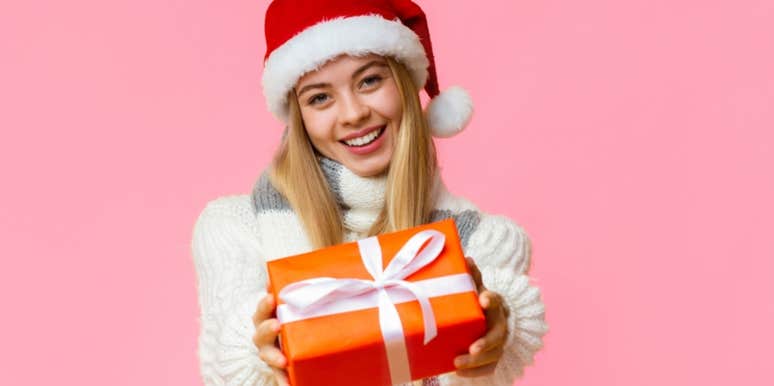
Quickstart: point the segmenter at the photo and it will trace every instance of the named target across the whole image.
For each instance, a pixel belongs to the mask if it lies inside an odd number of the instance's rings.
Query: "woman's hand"
[[[457,368],[456,375],[464,377],[472,377],[491,374],[502,356],[504,347],[508,334],[507,319],[509,315],[509,311],[500,294],[487,290],[482,283],[481,274],[472,258],[465,257],[478,289],[479,295],[479,302],[484,310],[487,323],[487,333],[468,347],[470,353],[456,357],[454,363]]]
[[[256,331],[253,337],[253,341],[259,351],[259,357],[273,370],[278,385],[283,386],[289,385],[288,376],[284,369],[287,365],[287,360],[280,350],[278,344],[278,336],[280,329],[280,324],[278,320],[272,317],[275,312],[276,307],[273,296],[270,293],[260,301],[253,319]]]

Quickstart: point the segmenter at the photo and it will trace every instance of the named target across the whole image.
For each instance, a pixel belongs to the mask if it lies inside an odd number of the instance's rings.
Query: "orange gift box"
[[[456,356],[467,353],[469,345],[486,333],[486,321],[471,277],[459,274],[469,274],[454,220],[448,219],[400,231],[379,235],[377,239],[382,258],[382,269],[386,269],[398,251],[419,233],[428,230],[441,232],[446,239],[436,250],[440,250],[438,256],[423,267],[402,279],[416,285],[426,280],[457,276],[470,281],[471,289],[461,292],[428,297],[437,328],[437,335],[425,345],[425,328],[422,308],[416,299],[400,302],[394,300],[403,334],[410,378],[415,380],[456,370],[453,361]],[[291,385],[297,386],[354,385],[393,385],[388,354],[380,324],[380,308],[375,303],[373,307],[283,322],[280,333],[280,345],[288,361],[287,371]],[[288,307],[279,295],[285,287],[310,279],[322,278],[375,280],[364,264],[358,240],[268,262],[267,266],[273,295],[278,308]],[[432,242],[424,241],[419,253],[429,250]],[[388,299],[396,299],[391,292]],[[337,302],[348,302],[346,298]],[[329,306],[324,304],[317,308]]]

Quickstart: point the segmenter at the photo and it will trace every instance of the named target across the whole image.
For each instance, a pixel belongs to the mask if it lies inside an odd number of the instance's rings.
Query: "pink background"
[[[476,101],[476,115],[467,133],[439,142],[448,185],[489,211],[508,215],[527,228],[534,242],[534,277],[542,289],[551,328],[542,351],[519,385],[770,385],[774,316],[774,58],[774,1],[432,1],[421,1],[429,17],[442,86],[464,85]],[[280,125],[266,112],[260,88],[264,1],[76,1],[5,1],[0,14],[0,168],[3,181],[0,222],[3,250],[0,277],[0,372],[3,384],[154,385],[200,385],[196,349],[198,308],[190,244],[193,223],[206,202],[221,195],[247,193],[279,141]]]

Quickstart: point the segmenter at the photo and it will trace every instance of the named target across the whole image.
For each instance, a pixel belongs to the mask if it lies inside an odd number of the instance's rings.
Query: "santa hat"
[[[328,61],[342,54],[360,56],[372,53],[384,56],[391,56],[405,65],[418,89],[424,88],[431,100],[425,111],[432,134],[437,137],[450,137],[461,131],[469,122],[473,111],[471,97],[462,87],[450,87],[443,92],[439,90],[426,16],[420,7],[411,0],[274,0],[268,7],[265,20],[265,32],[267,47],[262,84],[269,111],[283,122],[287,122],[288,114],[287,94],[303,75],[319,68]]]

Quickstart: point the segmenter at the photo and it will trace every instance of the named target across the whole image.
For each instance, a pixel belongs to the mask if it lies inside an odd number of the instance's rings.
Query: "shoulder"
[[[238,239],[251,242],[256,242],[257,222],[249,194],[221,196],[206,203],[204,207],[200,212],[194,225],[193,234],[193,243],[208,242],[212,244],[212,240],[224,241]]]
[[[526,232],[521,225],[511,218],[504,215],[486,212],[480,209],[477,205],[467,198],[444,190],[439,196],[436,206],[436,211],[447,211],[454,214],[463,214],[468,213],[473,216],[477,217],[476,233],[485,234],[491,237],[499,235],[526,236]]]
[[[197,221],[205,220],[213,218],[228,218],[242,223],[249,226],[254,216],[254,210],[252,205],[250,196],[247,194],[240,194],[238,195],[228,195],[219,197],[211,200],[206,203],[200,213]]]
[[[531,257],[531,242],[528,233],[517,221],[504,215],[485,212],[467,198],[450,192],[444,188],[440,191],[436,206],[436,211],[446,211],[453,217],[458,221],[458,228],[464,241],[464,245],[467,253],[487,256],[499,264],[508,262],[518,271],[528,271]],[[464,235],[466,226],[468,235]]]
[[[202,213],[217,213],[238,215],[245,210],[249,213],[251,209],[250,196],[247,194],[236,194],[234,195],[227,195],[218,197],[207,202],[203,208]]]

